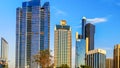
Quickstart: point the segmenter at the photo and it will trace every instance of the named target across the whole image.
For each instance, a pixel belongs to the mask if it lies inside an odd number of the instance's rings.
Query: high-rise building
[[[40,50],[42,50],[49,49],[50,31],[50,13],[49,2],[46,2],[41,8],[41,4],[40,1],[42,0],[29,0],[31,1],[23,2],[22,4],[22,8],[17,8],[17,12],[16,10],[17,15],[16,20],[17,18],[16,27],[16,64],[15,68],[37,68],[34,66],[37,66],[37,63],[33,63],[33,55],[37,54]]]
[[[81,65],[85,65],[85,57],[86,49],[85,51],[86,47],[85,49],[86,45],[85,39],[82,39],[82,36],[77,33],[79,32],[76,32],[76,45],[75,58],[75,68],[81,68]]]
[[[105,68],[106,56],[106,51],[101,49],[95,49],[97,50],[92,50],[88,51],[88,53],[86,55],[87,58],[86,59],[87,62],[85,63],[92,68]]]
[[[82,39],[85,39],[85,29],[86,21],[86,17],[83,17],[82,20]]]
[[[111,58],[107,58],[106,61],[106,68],[113,68],[113,59]]]
[[[120,68],[120,44],[118,44],[114,46],[114,57],[113,62],[114,60],[113,64],[113,68]]]
[[[1,59],[6,62],[7,60],[8,62],[8,42],[3,38],[1,38]]]
[[[89,23],[87,24],[86,24],[85,28],[85,32],[86,42],[88,43],[85,45],[89,47],[87,49],[89,50],[87,51],[94,50],[94,38],[95,30],[95,26],[93,24]]]
[[[62,20],[60,25],[56,25],[55,27],[54,34],[54,61],[55,67],[60,67],[62,65],[67,65],[71,68],[71,52],[72,48],[71,50],[72,45],[71,28],[69,25],[67,25],[65,20]]]

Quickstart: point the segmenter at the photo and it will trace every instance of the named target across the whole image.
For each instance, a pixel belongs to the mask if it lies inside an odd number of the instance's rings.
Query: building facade
[[[71,50],[72,44],[72,39],[71,35],[72,37],[71,32],[71,27],[68,25],[66,25],[66,21],[64,20],[62,20],[60,25],[56,25],[55,27],[54,34],[54,59],[55,67],[59,67],[64,64],[66,65],[66,64],[71,68],[71,52],[72,48]]]
[[[8,42],[3,38],[1,38],[1,60],[2,58],[5,62],[8,61]]]
[[[118,44],[114,46],[114,56],[112,57],[114,57],[113,61],[114,65],[113,68],[120,68],[120,44]]]
[[[85,56],[86,52],[85,47],[86,47],[86,43],[85,39],[83,39],[82,40],[81,35],[78,34],[78,31],[76,34],[76,47],[75,51],[76,49],[75,54],[75,68],[81,68],[81,65],[85,65]]]
[[[106,68],[113,68],[113,59],[111,58],[107,58],[106,61]]]
[[[106,51],[101,49],[98,49],[89,51],[88,52],[86,55],[86,62],[87,60],[86,64],[92,68],[105,68],[106,58]]]
[[[83,17],[82,20],[82,39],[85,39],[85,29],[86,21],[86,17]]]
[[[41,50],[49,49],[50,32],[50,13],[49,2],[44,3],[44,4],[41,8],[41,5],[40,0],[29,0],[31,1],[23,2],[22,4],[22,8],[17,8],[16,15],[17,13],[16,17],[17,15],[16,20],[17,18],[16,23],[16,63],[15,68],[37,68],[37,64],[32,62],[34,61],[33,56],[39,52]]]
[[[95,26],[93,24],[89,23],[85,25],[85,36],[87,40],[88,44],[87,47],[88,45],[88,51],[93,50],[94,50],[94,38],[95,30]]]

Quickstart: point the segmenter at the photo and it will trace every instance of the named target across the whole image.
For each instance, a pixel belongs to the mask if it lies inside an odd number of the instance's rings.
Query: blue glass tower
[[[83,17],[82,20],[82,39],[85,39],[85,29],[86,21],[86,17]]]
[[[81,35],[78,35],[78,33],[76,33],[76,48],[75,61],[75,68],[82,68],[79,66],[84,65],[85,65],[85,56],[86,50],[85,52],[86,46],[86,42],[84,38],[83,40]]]
[[[42,50],[49,49],[49,45],[50,33],[50,13],[49,2],[46,2],[43,6],[42,8],[41,5],[40,0],[30,0],[32,1],[23,2],[22,4],[22,8],[17,8],[17,12],[16,10],[17,15],[16,20],[17,18],[16,27],[16,67],[14,68],[36,68],[38,67],[34,67],[38,65],[35,63],[33,63],[33,55],[34,55],[40,51],[38,50]]]

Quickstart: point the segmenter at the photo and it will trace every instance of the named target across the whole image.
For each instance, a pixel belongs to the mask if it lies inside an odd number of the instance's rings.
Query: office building
[[[88,48],[87,47],[88,51],[93,50],[94,50],[94,38],[95,30],[95,26],[93,24],[89,23],[85,25],[85,35],[87,44],[86,45]]]
[[[85,29],[86,21],[86,17],[83,17],[82,20],[82,39],[85,39]]]
[[[113,56],[114,54],[113,58],[114,56],[113,63],[114,63],[113,66],[114,64],[113,68],[120,68],[120,44],[118,44],[114,46],[114,52]]]
[[[82,36],[77,33],[79,32],[76,32],[76,47],[75,51],[76,49],[75,54],[75,68],[82,68],[79,66],[84,65],[85,65],[85,57],[86,49],[85,51],[86,44],[85,39],[82,39]]]
[[[8,42],[3,38],[1,38],[1,59],[5,60],[3,61],[8,61]]]
[[[111,58],[107,58],[106,61],[106,68],[113,68],[113,59]]]
[[[8,43],[2,36],[1,41],[1,49],[0,50],[1,50],[0,63],[0,68],[8,68]]]
[[[71,54],[72,47],[71,49],[72,45],[72,37],[71,32],[72,34],[71,27],[68,25],[67,25],[65,20],[61,20],[61,24],[60,25],[56,25],[54,31],[54,62],[55,68],[58,67],[59,67],[64,64],[65,66],[66,64],[71,68],[72,68],[71,65],[71,58],[72,52]]]
[[[37,63],[33,62],[34,60],[33,56],[39,52],[41,50],[49,49],[50,31],[50,13],[49,2],[44,3],[44,4],[42,7],[40,1],[42,0],[30,0],[22,3],[22,8],[17,8],[16,15],[17,13],[16,18],[17,19],[16,26],[16,60],[15,64],[16,62],[15,68],[37,68]]]
[[[87,60],[86,64],[92,68],[105,68],[106,58],[106,51],[101,49],[98,49],[89,51],[88,52],[86,55],[86,62]]]

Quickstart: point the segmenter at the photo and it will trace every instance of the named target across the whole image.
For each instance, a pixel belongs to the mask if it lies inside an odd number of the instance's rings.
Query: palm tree
[[[33,56],[34,58],[34,62],[36,62],[38,64],[40,65],[38,66],[42,66],[40,67],[45,68],[49,67],[52,62],[52,57],[54,57],[50,55],[50,51],[48,50],[40,50],[40,52],[37,52],[39,53]]]

